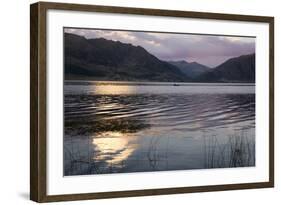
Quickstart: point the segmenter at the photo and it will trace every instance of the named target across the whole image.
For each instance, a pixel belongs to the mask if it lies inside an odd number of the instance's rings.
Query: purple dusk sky
[[[142,32],[120,31],[107,30],[79,29],[67,28],[64,32],[72,33],[89,38],[104,38],[109,40],[120,41],[124,43],[130,43],[136,46],[141,46],[160,59],[166,61],[175,60],[184,60],[188,62],[196,61],[197,62],[210,67],[215,67],[230,58],[255,52],[255,38],[251,37],[236,37],[203,35],[187,34],[176,34],[162,33]]]

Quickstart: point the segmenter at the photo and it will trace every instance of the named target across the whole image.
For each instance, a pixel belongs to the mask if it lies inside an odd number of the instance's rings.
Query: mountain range
[[[230,59],[215,68],[210,68],[195,62],[189,63],[185,61],[173,61],[167,62],[159,59],[140,46],[136,46],[118,41],[114,41],[101,38],[87,39],[76,34],[64,33],[64,67],[65,79],[70,80],[70,79],[91,80],[146,81],[171,82],[255,82],[255,54],[246,55]]]
[[[204,65],[200,64],[196,62],[189,62],[191,63],[184,61],[186,60],[182,60],[180,61],[169,61],[170,64],[174,65],[180,69],[185,75],[191,78],[195,78],[202,74],[203,73],[210,70],[210,68]]]
[[[177,67],[166,62],[160,60],[148,52],[143,48],[139,46],[134,46],[131,44],[127,44],[116,41],[107,40],[103,38],[89,39],[76,35],[65,33],[64,37],[65,73],[65,79],[82,79],[105,80],[143,81],[160,81],[173,82],[177,81],[182,82],[189,80]]]
[[[251,54],[247,55],[243,55],[238,57],[232,58],[226,61],[220,65],[215,68],[204,73],[203,73],[196,78],[196,81],[203,82],[245,82],[254,83],[255,81],[255,54]]]

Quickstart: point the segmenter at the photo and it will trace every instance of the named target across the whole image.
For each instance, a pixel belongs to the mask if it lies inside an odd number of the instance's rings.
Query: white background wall
[[[1,1],[0,12],[1,17],[0,46],[0,92],[1,96],[0,105],[0,167],[0,204],[31,204],[32,202],[28,200],[29,196],[29,4],[36,1],[18,0]],[[77,0],[71,1],[59,0],[62,2],[84,3],[93,4],[167,9],[196,11],[230,13],[256,15],[264,15],[275,16],[275,91],[275,122],[276,172],[276,187],[272,189],[246,190],[189,194],[162,196],[115,199],[110,199],[93,201],[65,202],[71,204],[90,204],[94,203],[98,205],[119,204],[159,204],[163,205],[168,204],[226,204],[230,205],[235,204],[278,204],[281,195],[280,162],[281,153],[279,148],[280,142],[280,118],[281,111],[279,106],[281,98],[279,90],[281,85],[280,60],[280,55],[281,15],[279,1],[275,0],[169,0],[99,0]]]

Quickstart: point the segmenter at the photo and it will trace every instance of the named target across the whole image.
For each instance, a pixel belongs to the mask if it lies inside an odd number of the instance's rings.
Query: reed
[[[249,140],[249,137],[243,134],[238,134],[232,135],[227,137],[227,139],[225,143],[219,141],[217,136],[204,137],[204,166],[205,168],[240,167],[255,166],[255,143]]]

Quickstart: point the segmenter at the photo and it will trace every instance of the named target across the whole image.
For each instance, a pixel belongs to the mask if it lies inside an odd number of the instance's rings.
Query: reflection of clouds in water
[[[137,146],[133,143],[133,138],[135,137],[131,134],[119,132],[105,132],[98,135],[99,136],[93,138],[92,143],[94,145],[97,152],[97,156],[95,156],[95,160],[108,162],[107,163],[109,164],[120,165],[121,162],[125,160],[133,153]]]

